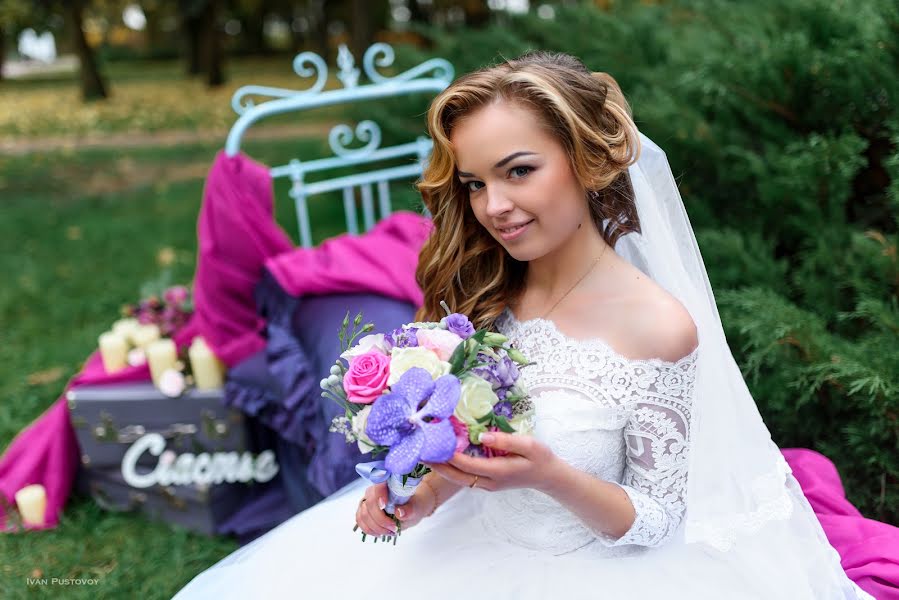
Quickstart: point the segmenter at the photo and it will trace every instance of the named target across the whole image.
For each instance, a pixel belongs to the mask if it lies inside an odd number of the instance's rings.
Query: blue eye
[[[512,178],[521,179],[535,169],[529,166],[522,165],[510,168],[508,172],[510,174],[517,174],[517,176]],[[465,189],[470,192],[475,192],[482,188],[471,188],[472,184],[479,184],[483,185],[482,182],[473,180],[468,182],[463,182]]]

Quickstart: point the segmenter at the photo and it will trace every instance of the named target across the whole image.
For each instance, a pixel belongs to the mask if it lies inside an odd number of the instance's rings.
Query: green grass
[[[163,267],[156,260],[162,248],[175,250],[172,273],[176,282],[190,282],[196,262],[196,218],[200,207],[204,175],[218,148],[218,144],[153,148],[55,152],[0,159],[0,271],[5,275],[0,291],[0,398],[0,444],[4,449],[16,433],[54,402],[65,384],[96,345],[97,336],[117,318],[121,304],[137,301],[141,283],[159,276]],[[192,577],[237,547],[233,540],[196,535],[134,515],[104,513],[88,498],[72,497],[58,529],[17,535],[0,535],[0,598],[27,598],[48,595],[76,598],[169,598]],[[326,144],[319,139],[246,143],[246,152],[268,165],[281,164],[291,157],[327,156]],[[316,241],[343,231],[342,203],[336,195],[315,201],[310,208]],[[276,218],[296,241],[296,221],[285,181],[276,184]],[[96,586],[26,586],[26,577],[99,578]],[[415,196],[409,183],[396,184],[394,208],[411,207]]]
[[[309,88],[315,79],[301,78],[292,71],[292,56],[283,55],[266,58],[232,58],[226,65],[227,82],[216,89],[209,89],[200,78],[185,76],[183,61],[111,62],[103,68],[110,96],[109,100],[87,103],[82,103],[76,73],[63,74],[32,79],[4,81],[0,89],[0,139],[22,140],[40,136],[81,136],[125,132],[157,132],[188,129],[226,131],[236,116],[231,107],[231,96],[242,85],[253,84],[299,90]],[[339,113],[338,109],[325,107],[304,115],[302,120],[325,118]],[[281,115],[266,120],[267,124],[296,123],[296,115]],[[331,68],[327,88],[340,87]]]

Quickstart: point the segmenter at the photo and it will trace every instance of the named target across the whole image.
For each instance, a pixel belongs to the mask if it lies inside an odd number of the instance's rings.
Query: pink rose
[[[416,335],[419,347],[423,347],[432,350],[443,361],[448,361],[456,347],[462,342],[462,338],[456,334],[444,329],[418,329]]]
[[[390,358],[384,354],[375,350],[353,357],[350,362],[349,368],[343,379],[343,387],[350,402],[362,404],[371,404],[378,398],[386,387],[389,373]]]
[[[456,447],[455,452],[463,452],[470,444],[469,433],[467,425],[452,414],[449,419],[450,419],[456,439]]]

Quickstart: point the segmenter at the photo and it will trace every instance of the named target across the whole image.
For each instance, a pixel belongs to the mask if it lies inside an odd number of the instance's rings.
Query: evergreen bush
[[[476,30],[421,29],[433,45],[426,50],[402,48],[397,63],[414,64],[433,56],[450,58],[459,74],[533,48],[563,51],[579,56],[590,68],[612,73],[630,99],[639,128],[666,150],[702,248],[731,346],[775,441],[782,447],[801,446],[820,450],[837,464],[850,499],[870,518],[899,522],[899,233],[899,6],[892,0],[810,0],[737,2],[718,0],[675,0],[653,4],[628,2],[605,11],[591,6],[556,6],[554,21],[529,14]],[[422,118],[427,103],[409,98],[376,116],[387,132],[425,132]]]

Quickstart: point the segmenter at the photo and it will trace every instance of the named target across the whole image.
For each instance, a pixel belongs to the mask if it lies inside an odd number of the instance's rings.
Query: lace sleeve
[[[626,545],[659,546],[668,540],[681,523],[685,512],[687,473],[693,386],[695,376],[696,356],[695,351],[675,363],[660,361],[641,361],[637,367],[646,377],[646,392],[634,401],[634,409],[624,429],[627,452],[625,469],[620,487],[626,492],[634,507],[636,515],[633,525],[624,535],[617,539],[602,532],[595,532],[599,541],[606,546]]]

